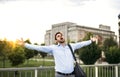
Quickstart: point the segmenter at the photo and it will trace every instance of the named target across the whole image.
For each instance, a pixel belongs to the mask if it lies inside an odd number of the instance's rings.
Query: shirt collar
[[[60,46],[62,44],[58,43],[57,46]]]
[[[57,46],[61,46],[60,42],[59,44],[58,42]],[[67,45],[65,42],[65,47]]]

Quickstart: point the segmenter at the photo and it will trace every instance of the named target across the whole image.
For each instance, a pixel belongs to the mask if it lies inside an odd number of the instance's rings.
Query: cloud
[[[0,0],[1,1],[17,1],[15,0]]]
[[[0,0],[0,3],[4,3],[12,1],[18,1],[16,0]]]
[[[0,0],[1,4],[3,2],[15,1],[54,1],[52,0]]]
[[[1,1],[54,1],[52,0],[0,0]]]
[[[65,4],[67,7],[67,5],[74,6],[80,6],[84,5],[89,2],[93,1],[97,1],[95,0],[0,0],[0,3],[4,3],[12,1],[32,1],[45,2],[52,2],[50,3],[54,2],[58,2],[62,4],[61,5]]]
[[[120,0],[110,0],[111,4],[112,7],[118,10],[120,10]]]
[[[96,1],[94,0],[68,0],[71,1],[73,4],[78,5],[85,5],[85,3],[91,1]]]

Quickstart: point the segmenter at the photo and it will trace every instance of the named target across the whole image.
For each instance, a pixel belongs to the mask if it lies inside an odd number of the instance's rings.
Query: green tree
[[[1,58],[3,63],[3,67],[5,67],[5,62],[8,57],[9,53],[10,53],[12,48],[13,42],[7,41],[5,38],[4,40],[0,40],[0,58]]]
[[[16,66],[20,64],[24,63],[25,59],[25,53],[23,48],[21,47],[16,46],[16,47],[12,49],[14,50],[10,53],[9,57],[10,63],[11,61],[12,66]]]
[[[27,60],[33,57],[34,55],[34,50],[28,49],[29,48],[24,48],[25,55]],[[30,40],[28,39],[24,42],[31,44]]]
[[[120,63],[120,48],[119,48],[116,46],[112,46],[108,49],[109,50],[105,52],[106,60],[108,63],[112,64],[116,64]]]
[[[88,64],[86,65],[90,64],[94,64],[101,56],[101,47],[100,49],[99,45],[97,45],[94,41],[93,43],[89,45],[78,50],[79,53],[80,51],[79,56],[79,58],[85,63],[83,64]],[[87,34],[84,39],[85,40],[91,39],[90,38],[90,36],[93,36],[92,33],[87,33]]]
[[[97,45],[94,43],[91,44],[91,45],[84,47],[83,48],[78,51],[80,51],[80,55],[79,55],[81,60],[85,63],[83,64],[88,64],[86,65],[90,64],[94,64],[101,56],[101,50],[98,45]]]
[[[108,50],[109,48],[113,46],[117,46],[117,42],[111,37],[104,40],[106,41],[103,42],[103,46],[104,52]]]
[[[5,66],[5,58],[6,58],[4,50],[6,43],[5,42],[0,40],[0,59],[2,59],[3,65],[4,68]]]
[[[119,53],[119,49],[117,48],[118,46],[116,41],[111,37],[106,39],[105,40],[103,44],[103,47],[105,55],[105,59],[108,63],[112,64],[113,63],[118,63],[117,59],[118,60],[119,60],[118,55],[120,56]]]

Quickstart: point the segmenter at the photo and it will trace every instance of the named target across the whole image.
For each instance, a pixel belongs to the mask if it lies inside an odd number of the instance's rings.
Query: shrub
[[[106,60],[108,63],[112,64],[116,64],[120,62],[120,49],[118,47],[114,46],[112,48],[111,46],[108,50],[108,51],[105,52]]]

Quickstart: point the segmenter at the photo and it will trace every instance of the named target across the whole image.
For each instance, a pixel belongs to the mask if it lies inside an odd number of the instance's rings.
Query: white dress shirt
[[[73,72],[74,68],[74,60],[71,52],[68,46],[69,45],[65,45],[63,48],[63,46],[59,44],[57,45],[43,46],[29,44],[25,43],[25,47],[29,49],[36,50],[42,52],[50,53],[54,56],[55,64],[55,71],[56,71],[64,73],[69,73]],[[73,43],[70,44],[73,50],[73,51],[80,48],[84,46],[86,46],[92,43],[92,41],[91,40],[87,40],[89,41],[85,41],[76,43],[71,44]]]

